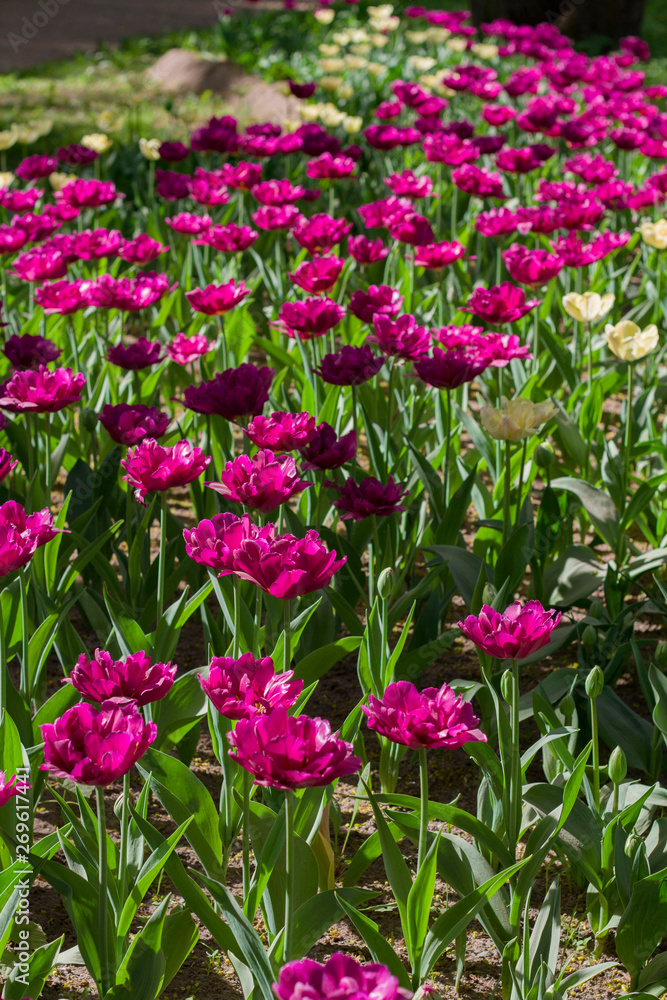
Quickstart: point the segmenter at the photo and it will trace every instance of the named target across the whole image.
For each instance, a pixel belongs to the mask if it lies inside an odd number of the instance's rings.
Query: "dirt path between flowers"
[[[218,21],[218,11],[239,5],[239,0],[132,0],[0,0],[0,73],[29,69],[50,61],[67,58],[76,52],[93,52],[103,43],[113,45],[129,37],[163,35],[176,30],[210,27]],[[261,0],[256,6],[268,7],[281,6],[275,0]]]

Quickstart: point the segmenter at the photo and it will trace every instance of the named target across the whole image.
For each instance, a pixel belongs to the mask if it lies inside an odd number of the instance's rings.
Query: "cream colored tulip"
[[[298,109],[298,113],[303,121],[313,122],[318,120],[320,116],[322,105],[318,103],[310,104],[301,103]]]
[[[419,45],[425,44],[428,40],[428,32],[423,30],[421,31],[406,31],[405,34],[406,39],[412,44]]]
[[[372,45],[376,48],[382,48],[387,45],[389,40],[388,36],[382,33],[378,32],[371,36],[370,41]]]
[[[8,172],[0,172],[0,189],[7,188],[12,183],[16,176],[11,172],[7,171]]]
[[[606,316],[612,307],[615,299],[613,293],[608,293],[602,296],[597,293],[589,292],[581,294],[574,292],[565,295],[562,300],[563,307],[570,317],[584,323],[591,323],[600,320]]]
[[[344,47],[348,45],[352,39],[349,31],[341,31],[333,34],[332,38],[337,47],[337,51],[339,51],[341,46]],[[322,50],[323,46],[322,45],[318,47]],[[334,48],[332,44],[330,48]]]
[[[480,58],[485,59],[492,59],[498,57],[499,49],[497,45],[489,43],[474,43],[471,47],[471,51]]]
[[[366,57],[372,51],[372,47],[369,42],[365,42],[361,43],[350,45],[350,50],[355,56],[360,57]]]
[[[454,37],[447,40],[445,44],[452,51],[460,53],[467,51],[467,41],[463,38]]]
[[[62,172],[53,172],[48,176],[49,184],[54,191],[60,191],[68,182],[72,180],[72,176]]]
[[[18,140],[18,134],[16,128],[14,127],[0,132],[0,151],[5,151],[11,148]]]
[[[627,320],[623,320],[615,325],[607,324],[605,331],[609,349],[616,357],[624,361],[631,362],[640,360],[654,350],[658,343],[659,337],[657,326],[653,323],[643,330],[634,322]]]
[[[31,123],[26,125],[16,126],[14,128],[17,142],[23,145],[29,145],[37,141],[41,136],[41,134],[38,127],[34,127]]]
[[[332,58],[337,56],[340,51],[341,46],[338,44],[331,44],[323,43],[318,46],[318,49],[323,58]]]
[[[83,136],[80,144],[100,154],[104,153],[110,149],[113,143],[105,133],[92,133]]]
[[[337,91],[343,82],[343,77],[339,75],[324,75],[319,81],[322,89],[328,91]]]
[[[369,17],[382,19],[391,17],[394,11],[393,5],[389,4],[383,4],[381,5],[368,7],[368,13]]]
[[[359,116],[346,116],[341,124],[346,133],[352,135],[356,134],[361,130],[363,123],[363,119]]]
[[[361,55],[347,54],[344,60],[345,67],[351,70],[360,70],[365,68],[368,60]]]
[[[337,74],[342,72],[346,67],[345,59],[336,57],[337,58],[325,58],[320,61],[320,69],[326,74]]]
[[[320,119],[325,126],[329,127],[337,127],[342,123],[346,115],[332,104],[326,104],[321,106]]]
[[[313,15],[318,22],[323,25],[327,25],[331,24],[334,18],[334,11],[328,8],[321,8],[314,11]]]
[[[161,142],[157,139],[152,139],[140,138],[139,143],[140,150],[144,158],[149,161],[154,162],[160,159],[159,149]]]
[[[639,228],[643,240],[651,246],[660,250],[667,248],[667,219],[661,219],[656,222],[646,221]]]
[[[414,70],[417,73],[427,73],[437,65],[436,60],[431,57],[414,55],[407,58],[407,62]]]
[[[337,96],[340,100],[346,101],[351,100],[354,95],[354,88],[349,84],[345,83],[339,86],[336,92]]]
[[[378,62],[370,61],[367,66],[367,71],[370,75],[375,77],[380,75],[385,72],[387,68],[384,64]]]
[[[521,397],[509,400],[505,397],[501,397],[501,408],[481,407],[480,416],[482,424],[491,437],[497,440],[516,442],[520,441],[536,433],[536,428],[553,417],[558,410],[551,401],[536,404],[526,398]]]

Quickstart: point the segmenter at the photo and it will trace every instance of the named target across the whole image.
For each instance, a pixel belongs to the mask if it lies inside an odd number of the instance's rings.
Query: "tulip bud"
[[[483,588],[482,596],[482,600],[483,604],[493,605],[493,601],[494,601],[497,595],[496,589],[491,583],[486,583]]]
[[[566,720],[570,720],[572,717],[576,709],[576,704],[572,695],[568,693],[562,699],[560,703],[560,710]]]
[[[595,628],[589,624],[584,630],[582,634],[582,643],[585,649],[589,651],[595,648],[597,644],[597,634]]]
[[[643,845],[643,839],[635,833],[631,833],[627,840],[624,849],[624,853],[628,858],[633,859],[637,853],[637,852]]]
[[[608,772],[610,780],[616,785],[621,783],[625,778],[627,774],[627,761],[626,756],[621,747],[617,746],[612,752],[609,759],[608,766]]]
[[[552,447],[549,443],[545,443],[538,446],[535,452],[535,457],[538,467],[545,468],[547,469],[553,466],[556,461],[556,456]]]
[[[378,579],[377,586],[377,591],[382,601],[385,601],[389,599],[392,593],[394,585],[394,571],[389,567],[382,571]]]
[[[521,954],[521,946],[518,938],[514,937],[508,941],[503,950],[503,955],[502,953],[503,960],[514,965],[518,962]]]
[[[601,603],[596,600],[592,600],[589,609],[590,616],[596,618],[594,619],[603,620],[604,618],[604,609]]]
[[[98,417],[95,411],[89,408],[84,408],[81,412],[81,423],[85,430],[92,433],[98,427]]]
[[[667,666],[667,642],[662,641],[657,644],[654,656],[654,662],[660,669],[664,670]]]
[[[601,694],[604,688],[605,683],[604,678],[604,674],[599,666],[595,666],[589,673],[585,682],[585,691],[589,698],[594,699],[598,698]]]
[[[511,669],[507,669],[503,674],[501,680],[501,692],[503,697],[506,702],[510,703],[512,699],[512,673]]]

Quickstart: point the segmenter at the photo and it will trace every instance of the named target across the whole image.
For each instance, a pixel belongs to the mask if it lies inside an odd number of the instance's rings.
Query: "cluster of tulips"
[[[477,918],[499,954],[502,1000],[559,1000],[591,978],[623,965],[633,996],[658,996],[667,986],[658,946],[667,932],[662,887],[667,866],[666,795],[659,785],[667,727],[666,647],[639,638],[638,618],[667,615],[667,535],[661,275],[667,230],[658,210],[667,198],[667,87],[645,85],[646,43],[627,37],[613,55],[588,58],[550,25],[518,26],[501,19],[474,29],[465,12],[322,5],[312,13],[223,13],[220,28],[227,55],[271,52],[298,18],[304,38],[289,85],[301,118],[281,125],[212,118],[184,142],[144,138],[131,150],[100,134],[19,159],[0,179],[0,279],[5,370],[0,391],[0,957],[8,969],[2,1000],[37,999],[56,965],[85,964],[102,998],[156,1000],[193,953],[202,926],[230,960],[245,998],[405,1000],[448,985],[437,963],[454,946],[457,988],[465,970],[466,929]],[[18,958],[21,888],[39,875],[60,892],[78,947],[63,952],[63,936]],[[595,940],[593,962],[575,970],[560,952],[561,898],[547,861],[553,855],[586,896],[584,913]],[[476,814],[434,798],[428,753],[465,752],[481,775]],[[339,730],[305,710],[329,669],[339,662],[350,674],[350,711]],[[359,883],[381,857],[403,934],[396,951],[383,932],[377,894]],[[322,965],[306,957],[324,933],[346,918],[373,963],[339,952]],[[62,827],[38,840],[22,831],[47,795],[62,809]],[[219,765],[216,799],[197,776],[196,750],[205,726]],[[637,714],[614,690],[624,670],[636,673],[647,705]],[[195,669],[179,669],[183,627],[197,623],[202,655]],[[547,656],[566,655],[528,692],[522,691],[522,671]],[[374,831],[350,854],[346,848],[362,802],[372,815]],[[479,654],[478,679],[457,678],[454,644]],[[397,792],[407,754],[419,764],[419,796]],[[162,874],[173,888],[143,920],[137,912]],[[167,836],[150,821],[153,795],[173,821]],[[339,787],[352,799],[342,847]],[[229,876],[240,848],[242,892],[231,892]],[[459,899],[449,907],[436,901],[438,877]],[[187,869],[178,850],[185,839],[198,862]],[[119,833],[107,820],[113,793]],[[526,719],[540,732],[527,747]],[[415,860],[397,844],[414,842]]]

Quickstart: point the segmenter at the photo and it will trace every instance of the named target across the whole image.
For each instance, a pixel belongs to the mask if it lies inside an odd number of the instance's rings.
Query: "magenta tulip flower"
[[[44,365],[40,364],[37,369],[15,372],[0,390],[0,407],[14,413],[26,412],[49,413],[58,411],[80,400],[82,391],[87,378],[81,373],[73,373],[72,368],[59,368],[51,371]]]
[[[150,341],[142,335],[132,344],[120,344],[108,350],[107,360],[113,364],[125,370],[136,371],[145,369],[161,362],[164,358],[162,351],[162,344],[157,341]]]
[[[230,421],[235,421],[242,417],[259,415],[268,399],[269,391],[274,374],[274,369],[264,366],[260,367],[245,362],[237,368],[228,369],[216,375],[212,380],[189,386],[185,391],[182,405],[196,412],[221,415]]]
[[[324,484],[338,491],[341,496],[332,504],[339,512],[342,520],[361,520],[370,516],[386,516],[405,511],[405,507],[400,502],[408,491],[395,484],[393,477],[389,476],[387,483],[383,485],[376,477],[366,477],[358,483],[350,477],[341,485],[331,482]]]
[[[560,622],[561,613],[553,609],[546,611],[538,600],[531,600],[522,605],[521,601],[515,601],[501,614],[487,605],[483,606],[478,616],[470,615],[463,621],[458,621],[458,626],[466,636],[482,650],[496,659],[524,659],[547,644],[550,640],[551,634]]]
[[[352,460],[356,452],[357,440],[355,429],[338,437],[333,427],[324,421],[316,429],[308,444],[304,447],[300,447],[302,461],[301,465],[302,471],[315,470],[331,470],[339,468]]]
[[[87,785],[103,787],[113,783],[130,771],[154,741],[157,734],[157,726],[152,722],[146,723],[134,702],[109,700],[102,703],[99,712],[85,702],[75,705],[52,724],[41,724],[41,729],[44,742],[44,761],[40,769],[51,773],[54,777]]]
[[[384,362],[384,358],[375,354],[370,346],[366,344],[359,347],[344,345],[339,352],[327,354],[323,357],[320,366],[313,369],[325,382],[331,384],[349,386],[357,386],[372,379],[380,370]]]
[[[287,274],[291,281],[309,294],[319,294],[331,291],[336,284],[345,264],[343,259],[335,255],[316,256],[313,260],[301,262],[293,273]]]
[[[32,558],[37,549],[51,540],[62,530],[54,528],[52,515],[47,508],[29,515],[20,504],[14,501],[6,501],[0,508],[0,576],[4,576],[26,565]]]
[[[21,370],[36,369],[41,365],[45,366],[57,359],[63,351],[51,341],[43,336],[30,334],[18,335],[14,334],[5,341],[3,351],[13,368]]]
[[[436,271],[444,269],[465,256],[466,249],[461,243],[444,241],[440,243],[427,244],[416,248],[415,255],[415,265]]]
[[[415,317],[409,314],[403,315],[394,320],[385,315],[377,314],[374,318],[374,332],[368,336],[367,341],[378,346],[383,354],[407,360],[415,360],[428,353],[432,342],[430,331],[425,327],[417,325]]]
[[[338,179],[352,176],[356,167],[355,161],[351,157],[343,155],[333,155],[329,152],[325,152],[316,158],[308,162],[305,169],[307,176],[313,179],[326,180]]]
[[[165,434],[172,418],[167,414],[160,412],[157,407],[137,403],[133,404],[120,403],[115,405],[105,404],[97,418],[115,443],[127,446],[132,446],[147,438],[159,439]]]
[[[345,309],[333,300],[325,297],[315,297],[296,302],[285,302],[281,307],[276,325],[281,327],[287,336],[304,340],[322,336],[338,324],[345,314]]]
[[[470,312],[493,324],[502,324],[514,322],[526,315],[539,304],[541,300],[532,299],[528,301],[525,291],[508,282],[504,282],[500,285],[488,288],[478,287],[474,289],[468,307],[461,307],[462,311]]]
[[[281,968],[278,980],[272,987],[278,1000],[410,1000],[412,992],[399,986],[399,981],[386,966],[378,964],[360,964],[350,956],[338,952],[331,955],[323,965],[308,958],[297,961],[289,962]]]
[[[433,348],[431,356],[424,355],[415,361],[415,371],[422,380],[435,388],[451,390],[467,382],[472,381],[485,370],[489,363],[487,355],[474,348],[459,347],[445,350],[438,348]]]
[[[195,245],[209,245],[219,252],[226,253],[239,253],[248,249],[259,237],[258,232],[248,226],[240,226],[233,223],[211,226],[203,231],[199,238],[192,241]]]
[[[455,691],[444,683],[440,689],[427,688],[419,692],[413,683],[405,681],[399,681],[388,685],[381,699],[370,695],[368,706],[361,706],[367,718],[369,727],[393,742],[413,749],[424,748],[458,748],[471,741],[486,742],[487,736],[478,728],[480,720],[474,715],[472,705],[456,695]]]
[[[303,219],[293,229],[292,234],[299,245],[313,255],[325,252],[331,249],[342,241],[353,226],[345,219],[336,219],[325,213],[319,213],[307,219]]]
[[[174,683],[177,667],[169,663],[153,663],[145,652],[137,652],[115,662],[108,652],[98,649],[91,660],[84,653],[79,657],[70,677],[65,679],[62,683],[71,683],[84,698],[99,703],[112,699],[127,699],[135,702],[140,707],[161,699],[170,691]]]
[[[283,600],[291,600],[328,586],[333,576],[346,563],[346,557],[337,560],[337,553],[329,551],[316,531],[311,528],[301,539],[287,533],[273,538],[261,537],[244,540],[234,554],[234,574],[253,583],[266,592]]]
[[[373,323],[375,316],[385,316],[394,319],[398,314],[403,304],[403,295],[397,290],[385,285],[371,285],[367,291],[360,290],[353,293],[350,298],[349,311],[364,323]]]
[[[130,240],[124,241],[118,250],[118,257],[130,263],[135,264],[140,266],[144,266],[152,262],[160,255],[168,251],[170,247],[162,244],[157,240],[150,237],[146,234],[141,234]]]
[[[350,237],[348,241],[348,250],[351,256],[362,266],[368,266],[379,261],[383,260],[387,257],[389,252],[388,248],[383,245],[381,239],[371,240],[361,234],[360,236]]]
[[[326,786],[338,778],[348,776],[359,771],[362,765],[360,758],[353,756],[353,745],[333,735],[330,725],[326,720],[302,715],[295,717],[289,715],[285,707],[279,706],[269,713],[256,716],[250,719],[241,719],[228,739],[233,749],[229,755],[254,776],[256,784],[288,791],[299,788]]]
[[[210,463],[211,458],[205,455],[199,448],[184,440],[171,447],[160,446],[154,438],[146,438],[133,449],[129,449],[126,457],[120,461],[126,472],[122,479],[133,487],[135,498],[144,505],[147,494],[154,491],[163,492],[173,487],[186,485],[197,479]]]
[[[244,430],[245,435],[259,448],[266,448],[276,453],[287,452],[302,448],[307,445],[314,435],[316,430],[316,419],[308,413],[275,412],[268,416],[257,415]]]
[[[4,772],[0,770],[0,808],[7,804],[12,798],[20,795],[24,795],[32,786],[23,781],[19,782],[16,774],[9,781]]]
[[[216,285],[210,284],[203,289],[197,288],[185,293],[185,295],[193,309],[207,315],[218,316],[223,315],[235,307],[249,295],[250,291],[242,280],[237,284],[233,279],[225,284]]]
[[[170,360],[183,366],[194,362],[215,348],[215,341],[209,341],[204,334],[195,334],[189,336],[183,332],[178,332],[166,348]]]
[[[219,482],[205,482],[205,486],[214,490],[230,502],[238,503],[263,513],[268,513],[313,485],[309,482],[300,478],[295,460],[288,456],[276,457],[271,450],[263,449],[252,456],[244,454],[227,463],[220,473]]]
[[[236,554],[243,542],[249,539],[270,542],[275,538],[275,526],[270,523],[262,527],[253,523],[247,514],[240,517],[230,513],[220,513],[209,520],[205,519],[201,521],[192,529],[183,529],[187,555],[199,564],[217,571],[220,576],[228,575],[234,572]]]
[[[511,277],[515,280],[530,285],[541,285],[556,277],[564,267],[564,262],[559,255],[540,249],[530,249],[520,244],[514,244],[503,253],[503,258]]]
[[[120,197],[125,197],[116,188],[112,182],[89,179],[77,178],[65,184],[63,188],[57,193],[57,200],[78,208],[96,208],[113,202]]]
[[[279,707],[288,708],[295,704],[303,690],[303,681],[293,679],[293,671],[289,670],[276,674],[272,658],[264,657],[256,660],[250,652],[237,659],[226,657],[213,657],[207,677],[200,673],[199,678],[202,688],[220,714],[230,720],[251,719],[268,713]]]
[[[58,169],[58,159],[54,156],[49,156],[36,154],[24,158],[18,165],[15,170],[16,176],[25,181],[30,181],[46,177]]]

